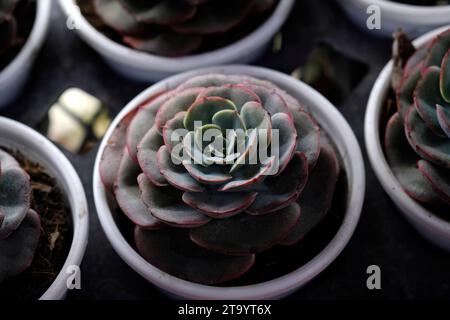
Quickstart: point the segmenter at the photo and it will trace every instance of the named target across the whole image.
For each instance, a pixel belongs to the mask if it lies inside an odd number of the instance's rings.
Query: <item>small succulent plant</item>
[[[0,284],[6,279],[19,274],[27,268],[32,262],[38,243],[41,229],[39,216],[34,210],[30,209],[31,191],[30,178],[13,156],[0,149]]]
[[[297,100],[269,81],[238,75],[207,74],[191,78],[174,89],[155,96],[123,118],[110,137],[101,159],[100,174],[104,185],[114,196],[119,207],[135,225],[135,243],[139,252],[152,264],[169,273],[190,281],[207,284],[215,284],[238,278],[251,268],[257,254],[278,245],[292,245],[304,238],[324,217],[331,207],[340,169],[336,152],[309,113]],[[252,157],[257,149],[266,154]],[[212,132],[208,139],[200,136]]]
[[[438,36],[426,45],[418,49],[407,61],[402,72],[402,79],[396,91],[397,99],[397,111],[389,121],[385,135],[386,154],[393,171],[406,192],[414,199],[422,203],[434,205],[450,204],[450,29]]]
[[[82,9],[89,8],[89,1],[93,1],[94,11],[103,23],[115,31],[126,45],[142,51],[163,56],[182,56],[196,52],[202,47],[206,49],[217,47],[231,40],[230,29],[239,36],[243,36],[248,32],[246,22],[254,17],[259,17],[273,8],[278,0],[242,0],[238,1],[216,0],[154,0],[150,1],[138,0],[80,0],[79,3]]]
[[[29,25],[33,22],[29,20],[28,16],[33,7],[34,0],[0,0],[0,70],[7,64],[16,51],[24,42],[28,32],[29,32]]]

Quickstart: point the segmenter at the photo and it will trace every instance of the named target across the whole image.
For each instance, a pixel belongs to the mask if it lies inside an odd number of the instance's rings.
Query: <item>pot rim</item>
[[[386,96],[390,88],[390,82],[393,69],[393,61],[391,60],[382,70],[375,83],[369,98],[365,118],[365,142],[368,155],[371,165],[375,173],[387,194],[408,218],[412,218],[431,230],[438,230],[443,233],[450,235],[450,223],[439,217],[429,210],[428,210],[410,197],[403,189],[391,169],[384,154],[384,150],[380,138],[380,119]],[[449,25],[431,31],[418,38],[413,42],[417,48],[431,40],[437,35],[449,29]]]
[[[269,299],[283,296],[304,285],[325,269],[342,251],[350,239],[358,223],[364,199],[365,185],[365,173],[362,155],[357,139],[347,122],[332,104],[316,91],[307,85],[289,76],[279,72],[259,67],[236,65],[230,66],[206,68],[192,71],[171,77],[152,86],[140,94],[127,105],[114,120],[103,140],[98,152],[94,169],[93,187],[94,197],[98,215],[102,226],[110,242],[115,250],[127,264],[142,276],[163,290],[180,297],[187,297],[193,299]],[[129,112],[155,93],[171,88],[195,75],[216,72],[228,74],[242,74],[260,78],[269,79],[279,85],[288,92],[303,96],[312,102],[323,117],[327,117],[328,125],[333,128],[342,141],[334,141],[342,157],[345,162],[349,185],[349,190],[347,195],[348,205],[344,221],[335,236],[325,248],[315,257],[297,270],[276,279],[261,283],[245,286],[226,288],[202,285],[177,278],[156,268],[139,255],[125,239],[116,224],[108,205],[105,189],[100,179],[99,168],[100,159],[109,137],[121,119]]]
[[[288,17],[295,2],[294,0],[280,0],[276,8],[270,17],[255,30],[251,33],[237,41],[227,46],[208,52],[180,57],[174,58],[165,57],[151,54],[127,47],[108,38],[92,26],[85,18],[80,11],[74,0],[59,0],[59,3],[65,14],[72,21],[81,37],[102,55],[131,68],[138,68],[147,71],[176,73],[194,69],[202,66],[209,65],[225,64],[238,59],[245,55],[262,42],[276,34]]]
[[[431,15],[435,18],[438,17],[447,18],[450,14],[450,5],[432,6],[417,5],[401,3],[396,2],[392,1],[380,0],[353,0],[367,6],[374,5],[379,6],[383,10],[388,11],[393,14],[401,16],[407,16],[411,18],[414,18],[418,16]],[[344,0],[344,2],[347,1],[349,0]]]
[[[87,246],[89,223],[89,218],[87,201],[84,189],[77,173],[71,163],[57,147],[41,134],[23,124],[11,119],[0,117],[0,132],[7,132],[7,138],[2,134],[2,143],[13,147],[26,147],[27,151],[22,151],[25,156],[40,158],[42,162],[46,162],[44,167],[60,185],[64,190],[66,196],[71,208],[71,212],[73,227],[73,236],[70,249],[63,266],[55,279],[45,292],[40,298],[42,300],[56,300],[63,299],[68,289],[66,283],[68,275],[66,272],[70,266],[79,266],[82,260]],[[53,165],[51,168],[49,164]]]
[[[39,52],[35,49],[41,46],[44,40],[49,25],[51,12],[51,0],[39,0],[36,4],[37,6],[36,15],[34,23],[31,31],[25,44],[20,51],[14,58],[0,73],[0,89],[5,84],[17,73],[19,73],[23,66],[27,64],[31,57],[35,56]]]

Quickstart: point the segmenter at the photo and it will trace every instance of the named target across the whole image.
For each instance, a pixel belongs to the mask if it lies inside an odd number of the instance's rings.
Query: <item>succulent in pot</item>
[[[376,174],[385,189],[396,205],[405,216],[423,236],[441,248],[450,250],[450,223],[448,213],[450,206],[450,139],[449,120],[450,111],[448,74],[449,76],[450,30],[448,25],[424,35],[412,43],[403,31],[397,32],[395,36],[393,60],[382,71],[372,91],[368,104],[365,123],[365,136],[369,157]]]
[[[407,61],[402,71],[400,85],[396,88],[397,104],[397,111],[388,122],[385,141],[387,158],[393,170],[406,192],[417,201],[428,204],[441,205],[450,205],[450,29],[439,35],[427,44],[419,48]]]
[[[0,71],[10,62],[20,49],[28,38],[34,19],[35,8],[36,3],[32,0],[1,0],[0,5]]]
[[[260,254],[280,245],[285,246],[297,244],[322,221],[331,208],[341,168],[339,157],[334,146],[305,107],[295,98],[271,82],[244,75],[207,73],[191,77],[167,91],[154,94],[137,109],[130,110],[110,135],[98,161],[98,168],[104,188],[110,192],[121,210],[135,224],[134,242],[141,255],[153,265],[168,273],[191,282],[213,285],[240,278],[249,271]]]
[[[41,135],[28,127],[12,120],[0,117],[0,298],[29,300],[42,299],[63,299],[66,293],[69,275],[80,265],[87,243],[88,218],[86,197],[78,176],[68,160],[57,148]]]
[[[32,65],[42,44],[47,30],[48,24],[50,18],[51,4],[51,0],[0,0],[0,108],[5,106],[15,98],[23,86],[29,74]]]
[[[40,216],[30,207],[31,195],[31,189],[30,178],[28,174],[21,166],[14,157],[5,151],[0,150],[0,263],[0,283],[12,276],[19,274],[30,265],[37,247],[41,230]]]
[[[255,1],[251,0],[236,1],[212,0],[184,0],[176,1],[166,0],[150,1],[128,0],[81,0],[78,5],[86,11],[93,6],[95,17],[105,24],[97,27],[103,30],[105,25],[114,31],[113,38],[117,38],[132,48],[153,54],[170,57],[183,56],[197,52],[214,49],[232,42],[236,37],[245,35],[247,30],[255,27],[264,16],[274,8],[278,0]]]
[[[441,26],[446,25],[450,23],[450,3],[446,0],[349,0],[337,0],[349,17],[363,30],[375,35],[386,37],[391,37],[394,32],[399,28],[403,28],[410,36],[417,36]]]
[[[253,61],[263,54],[274,36],[288,17],[295,0],[251,0],[237,1],[215,0],[179,0],[175,1],[167,0],[150,1],[128,0],[59,0],[63,10],[77,28],[74,28],[112,67],[125,76],[141,81],[156,81],[177,73],[207,66],[237,63],[247,63]]]

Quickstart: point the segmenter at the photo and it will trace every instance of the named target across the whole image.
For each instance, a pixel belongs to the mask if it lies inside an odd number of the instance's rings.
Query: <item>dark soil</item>
[[[31,207],[40,215],[42,228],[41,233],[41,237],[31,266],[24,272],[0,285],[0,299],[23,300],[37,300],[48,289],[60,271],[65,262],[67,256],[70,249],[72,236],[72,224],[69,206],[64,193],[57,185],[55,179],[48,175],[42,166],[27,159],[20,153],[16,151],[9,151],[21,165],[24,170],[29,174],[31,179],[32,195]]]

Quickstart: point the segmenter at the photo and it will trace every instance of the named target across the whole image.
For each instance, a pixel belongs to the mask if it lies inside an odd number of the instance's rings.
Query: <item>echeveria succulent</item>
[[[387,158],[396,176],[407,193],[416,200],[428,204],[450,204],[450,29],[438,36],[426,45],[420,48],[410,57],[403,70],[403,78],[397,90],[397,102],[398,112],[393,115],[388,124],[385,141]]]
[[[19,274],[27,268],[32,262],[38,243],[40,235],[40,219],[37,213],[30,208],[31,192],[30,179],[28,175],[11,155],[0,149],[0,283],[8,278]]]
[[[26,21],[29,20],[28,14],[31,10],[31,4],[35,2],[32,0],[0,0],[0,71],[9,60],[10,60],[16,49],[22,45],[29,30],[29,26],[33,21]]]
[[[335,151],[307,110],[294,98],[270,82],[239,75],[208,74],[192,78],[172,90],[155,96],[125,117],[114,131],[102,156],[100,172],[104,185],[113,193],[120,208],[135,225],[135,240],[138,250],[149,262],[167,272],[194,282],[213,284],[237,278],[251,268],[257,254],[278,244],[289,245],[299,242],[326,214],[330,209],[340,169]]]
[[[96,14],[105,24],[117,32],[124,43],[133,48],[154,54],[165,56],[182,56],[195,52],[201,47],[214,47],[230,40],[226,38],[232,38],[228,32],[232,29],[241,37],[248,31],[246,27],[238,28],[252,17],[258,16],[274,7],[277,0],[242,0],[238,1],[218,0],[92,0],[79,0],[81,7],[86,9],[88,1],[93,1]]]

